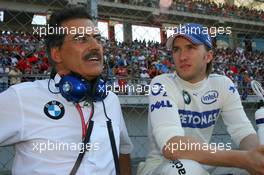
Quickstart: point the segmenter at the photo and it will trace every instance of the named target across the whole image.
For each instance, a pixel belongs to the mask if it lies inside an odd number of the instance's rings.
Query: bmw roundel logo
[[[191,98],[188,92],[184,91],[183,92],[183,97],[185,104],[190,104],[191,100]]]
[[[49,118],[57,120],[62,118],[65,112],[65,110],[63,104],[59,102],[54,100],[55,101],[51,101],[47,103],[44,107],[44,112]]]

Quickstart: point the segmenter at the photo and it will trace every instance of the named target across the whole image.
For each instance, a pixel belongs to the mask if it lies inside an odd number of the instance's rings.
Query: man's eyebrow
[[[101,37],[103,35],[99,34],[95,34],[91,36],[95,37]]]
[[[198,44],[195,44],[191,43],[186,45],[187,46],[199,47],[198,46]]]
[[[199,44],[187,43],[189,44],[182,45],[185,46],[191,46],[198,47]],[[173,47],[181,47],[178,45],[173,45]]]
[[[91,34],[82,33],[78,33],[74,35],[74,37],[85,36],[99,37],[101,37],[101,34],[93,34],[95,35]]]
[[[75,38],[76,37],[83,36],[85,34],[76,33],[73,37]]]

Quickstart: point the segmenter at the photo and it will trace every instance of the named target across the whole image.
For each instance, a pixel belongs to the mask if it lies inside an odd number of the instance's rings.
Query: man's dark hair
[[[207,64],[206,71],[206,75],[209,76],[209,75],[212,71],[213,67],[213,60],[212,60],[208,63]],[[210,50],[213,50],[211,49],[207,46],[205,44],[205,48],[208,53]]]
[[[57,29],[62,26],[62,22],[63,23],[70,20],[77,19],[81,18],[81,19],[85,18],[92,20],[92,19],[88,12],[86,8],[82,7],[70,7],[72,8],[67,7],[67,8],[62,9],[53,13],[48,21],[48,26],[50,29],[49,33],[46,34],[45,40],[46,50],[50,62],[54,67],[54,62],[51,57],[51,48],[55,47],[59,47],[63,44],[65,36],[65,33],[62,34],[50,31],[53,27],[53,31],[56,27]]]

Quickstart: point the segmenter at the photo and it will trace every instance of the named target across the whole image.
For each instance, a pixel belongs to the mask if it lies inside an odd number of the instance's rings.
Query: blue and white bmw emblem
[[[65,112],[64,106],[59,102],[57,101],[51,101],[47,103],[44,107],[44,112],[49,118],[57,120],[63,117],[63,116]]]

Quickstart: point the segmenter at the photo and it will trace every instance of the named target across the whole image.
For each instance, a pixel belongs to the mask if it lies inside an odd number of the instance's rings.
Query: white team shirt
[[[149,151],[149,155],[146,161],[142,175],[143,175],[152,170],[163,161],[162,150],[168,140],[175,136],[191,136],[200,140],[205,143],[209,143],[216,122],[220,115],[220,113],[229,133],[233,141],[238,145],[242,139],[250,134],[256,133],[253,127],[247,117],[243,109],[239,94],[236,88],[230,79],[225,76],[214,74],[209,75],[209,77],[197,83],[193,84],[183,80],[175,74],[164,74],[154,78],[151,83],[151,93],[149,96],[149,115],[148,119]]]
[[[48,80],[37,80],[39,81],[23,83],[12,86],[4,92],[0,94],[0,146],[10,145],[15,144],[15,148],[16,152],[12,169],[12,175],[56,175],[69,174],[78,156],[81,147],[82,139],[82,128],[80,116],[74,104],[67,101],[59,94],[53,94],[48,89]],[[89,151],[85,153],[83,160],[76,174],[81,175],[115,175],[115,169],[113,156],[106,123],[107,120],[104,114],[102,102],[95,102],[94,115],[92,119],[94,124],[90,140]],[[125,125],[118,97],[114,93],[110,92],[104,101],[107,115],[111,119],[118,153],[127,154],[131,153],[133,147]],[[91,108],[80,103],[85,120],[88,120]],[[55,86],[55,82],[59,82],[60,77],[56,74],[55,81],[51,80],[50,87],[52,91],[59,92]]]

